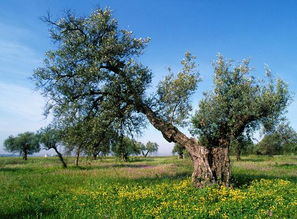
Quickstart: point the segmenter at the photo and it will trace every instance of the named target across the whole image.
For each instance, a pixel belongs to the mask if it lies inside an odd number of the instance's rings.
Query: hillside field
[[[232,157],[232,187],[228,188],[216,186],[200,189],[192,187],[190,178],[192,169],[191,160],[179,160],[175,157],[150,157],[146,158],[136,157],[132,158],[130,162],[124,163],[112,158],[106,158],[94,161],[83,158],[79,167],[74,167],[74,158],[66,158],[70,168],[63,169],[57,157],[43,158],[30,156],[27,162],[18,157],[0,158],[0,218],[150,218],[297,218],[297,156],[247,156],[236,162]]]

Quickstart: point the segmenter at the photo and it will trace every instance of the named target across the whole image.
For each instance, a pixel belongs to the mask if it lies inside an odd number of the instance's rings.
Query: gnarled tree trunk
[[[230,182],[230,175],[231,171],[230,166],[229,151],[228,147],[215,147],[211,148],[201,147],[194,155],[192,154],[194,170],[192,176],[192,181],[196,186],[201,187],[212,184],[220,184],[224,185],[229,186]]]
[[[148,106],[143,103],[138,105],[139,111],[146,115],[151,124],[162,133],[165,139],[170,142],[175,142],[183,145],[190,154],[193,164],[194,168],[192,176],[192,181],[195,186],[199,187],[203,187],[207,185],[216,184],[221,184],[229,186],[230,182],[230,176],[231,172],[229,154],[229,146],[219,147],[207,148],[200,144],[196,139],[188,137],[171,124],[165,121],[161,118],[156,115]]]

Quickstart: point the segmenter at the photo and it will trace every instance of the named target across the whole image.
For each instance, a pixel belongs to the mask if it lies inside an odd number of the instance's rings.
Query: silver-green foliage
[[[194,55],[193,57],[188,51],[185,55],[185,59],[181,63],[183,67],[181,71],[176,74],[176,75],[171,72],[171,69],[169,69],[169,74],[159,83],[157,91],[158,99],[158,109],[159,113],[165,120],[169,122],[177,125],[184,126],[187,124],[186,121],[192,108],[190,101],[190,96],[193,94],[197,87],[198,82],[200,81],[199,74],[197,70]]]
[[[116,20],[112,18],[111,10],[95,10],[89,17],[76,17],[69,13],[65,17],[54,22],[49,18],[44,19],[51,24],[51,37],[55,43],[56,49],[47,52],[43,67],[36,69],[32,78],[36,83],[37,87],[42,89],[43,94],[49,99],[47,106],[47,113],[52,112],[57,122],[73,123],[74,118],[79,121],[86,117],[96,117],[98,116],[108,118],[114,122],[127,126],[137,127],[143,120],[142,116],[136,114],[133,104],[135,93],[138,97],[142,97],[146,88],[151,81],[151,73],[148,69],[137,62],[137,58],[141,53],[149,39],[133,38],[132,33],[126,30],[120,30]]]
[[[30,154],[41,151],[40,150],[40,148],[38,136],[35,133],[31,132],[27,132],[19,134],[16,136],[9,136],[4,142],[4,149],[10,152],[18,152],[21,154],[20,155],[24,156],[24,159],[27,159],[27,155]]]
[[[249,66],[249,60],[243,60],[240,64],[235,64],[231,61],[225,60],[220,54],[214,65],[214,90],[205,94],[204,98],[199,104],[199,108],[193,118],[194,131],[199,137],[201,141],[207,146],[227,146],[238,137],[244,133],[249,133],[263,125],[266,129],[270,129],[278,122],[290,100],[287,84],[280,80],[274,80],[271,75],[269,70],[267,70],[267,80],[257,80],[251,74],[251,69]]]

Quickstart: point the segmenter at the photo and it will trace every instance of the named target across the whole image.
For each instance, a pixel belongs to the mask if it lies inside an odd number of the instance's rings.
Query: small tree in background
[[[151,141],[147,142],[144,146],[144,144],[141,144],[141,152],[144,157],[147,157],[149,153],[157,152],[158,150],[159,145],[157,143],[153,142],[149,142]]]
[[[174,147],[172,151],[173,154],[177,153],[179,159],[183,159],[185,154],[185,149],[186,151],[185,147],[180,144],[176,143],[174,146]]]
[[[12,152],[19,152],[22,157],[23,155],[23,159],[26,160],[27,160],[27,156],[29,155],[40,151],[40,148],[38,136],[36,135],[32,132],[26,132],[24,133],[19,134],[15,137],[13,136],[9,136],[4,142],[4,146],[7,151]]]
[[[254,145],[252,141],[249,136],[243,134],[241,135],[231,142],[231,153],[234,154],[235,154],[237,162],[241,160],[241,155],[244,154],[252,153],[251,149],[252,150]]]
[[[134,155],[139,155],[141,152],[141,143],[138,142],[125,136],[120,136],[120,138],[117,142],[116,144],[112,145],[112,151],[116,157],[118,157],[122,160],[126,162],[129,160],[129,156]]]
[[[67,165],[62,155],[63,154],[59,152],[58,147],[63,145],[62,134],[63,133],[59,130],[48,127],[47,128],[41,129],[39,132],[39,141],[43,148],[47,150],[53,149],[57,154],[64,168],[67,168]]]
[[[277,126],[275,130],[265,135],[263,139],[257,144],[257,150],[258,154],[269,155],[271,156],[279,154],[291,153],[296,154],[297,152],[297,134],[295,130],[291,127],[290,127],[288,123],[283,123],[278,126]]]

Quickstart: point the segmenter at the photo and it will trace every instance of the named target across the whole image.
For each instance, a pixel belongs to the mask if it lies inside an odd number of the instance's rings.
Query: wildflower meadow
[[[1,193],[0,200],[0,218],[297,218],[297,161],[296,156],[279,156],[271,157],[249,156],[240,161],[233,161],[233,178],[231,187],[215,186],[199,189],[192,186],[191,181],[191,160],[180,160],[174,157],[166,157],[134,158],[128,163],[119,162],[113,158],[107,158],[96,161],[84,159],[80,167],[71,166],[67,169],[61,169],[59,161],[55,158],[30,158],[27,163],[17,158],[0,158],[0,189]],[[72,158],[68,158],[68,163],[74,162]]]

